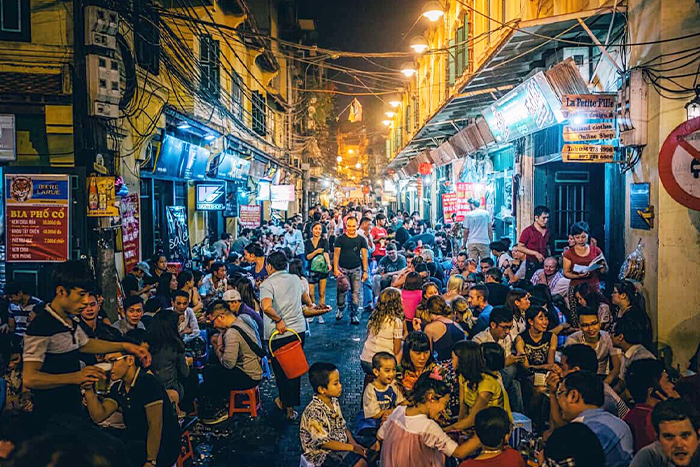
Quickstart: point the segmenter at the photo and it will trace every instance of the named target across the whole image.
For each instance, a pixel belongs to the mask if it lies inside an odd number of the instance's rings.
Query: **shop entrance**
[[[551,211],[549,226],[551,231],[552,243],[555,254],[560,254],[568,244],[568,234],[570,226],[576,222],[583,221],[587,222],[591,229],[591,235],[602,248],[605,244],[605,174],[603,165],[592,164],[588,165],[557,162],[551,162],[535,168],[535,205],[546,205]]]

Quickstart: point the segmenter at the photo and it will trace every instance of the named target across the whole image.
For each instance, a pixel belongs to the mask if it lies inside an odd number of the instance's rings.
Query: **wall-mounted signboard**
[[[196,184],[196,210],[201,211],[221,211],[225,209],[226,205],[226,182],[218,181],[212,182],[201,182]]]
[[[604,145],[582,144],[565,144],[562,150],[562,158],[563,162],[575,162],[598,163],[614,162],[615,150],[614,146]]]

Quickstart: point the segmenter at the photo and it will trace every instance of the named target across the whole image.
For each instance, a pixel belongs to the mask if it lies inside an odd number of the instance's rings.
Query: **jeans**
[[[509,397],[511,409],[511,412],[524,413],[524,406],[522,394],[522,389],[520,383],[516,378],[518,369],[517,365],[510,365],[501,370],[500,372],[503,379],[503,384]]]
[[[359,319],[360,312],[360,308],[362,301],[363,288],[361,279],[362,277],[362,267],[347,270],[349,269],[340,268],[341,272],[348,277],[350,284],[350,290],[345,293],[338,294],[337,300],[338,310],[342,312],[346,309],[347,294],[352,293],[352,302],[350,306],[350,313],[351,319],[355,318]]]

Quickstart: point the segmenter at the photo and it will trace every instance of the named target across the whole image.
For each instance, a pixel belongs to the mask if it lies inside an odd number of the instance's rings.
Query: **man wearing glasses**
[[[601,325],[596,311],[586,307],[582,307],[577,310],[579,314],[579,321],[581,330],[570,335],[565,342],[565,346],[576,344],[583,344],[587,345],[595,350],[598,361],[598,367],[597,374],[604,376],[606,384],[613,385],[619,374],[621,363],[621,350],[613,346],[613,342],[609,333],[601,330]]]
[[[522,364],[525,360],[525,355],[513,355],[513,339],[511,333],[514,325],[513,320],[513,313],[504,306],[493,307],[490,312],[489,317],[489,327],[475,335],[472,340],[480,344],[487,342],[494,342],[500,345],[504,349],[505,357],[505,367],[501,372],[504,386],[509,396],[512,411],[522,413],[524,409],[520,382],[516,380],[517,370],[517,364]]]
[[[175,411],[162,382],[155,376],[141,369],[141,360],[123,352],[113,352],[105,355],[105,361],[112,365],[110,379],[114,382],[108,394],[101,400],[96,393],[92,382],[86,382],[82,385],[86,404],[92,420],[96,423],[101,423],[118,410],[122,412],[126,430],[127,446],[134,465],[165,467],[173,465],[177,460],[180,448],[180,428]]]

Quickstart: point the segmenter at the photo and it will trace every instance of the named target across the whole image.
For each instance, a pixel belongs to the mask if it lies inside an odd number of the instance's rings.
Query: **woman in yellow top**
[[[454,346],[452,355],[454,368],[459,378],[460,402],[460,410],[457,422],[445,428],[445,431],[462,431],[474,426],[474,421],[477,413],[486,408],[496,406],[502,408],[512,417],[508,396],[501,381],[499,371],[505,364],[505,357],[503,349],[497,343],[489,343],[479,344],[474,341],[458,341]]]

